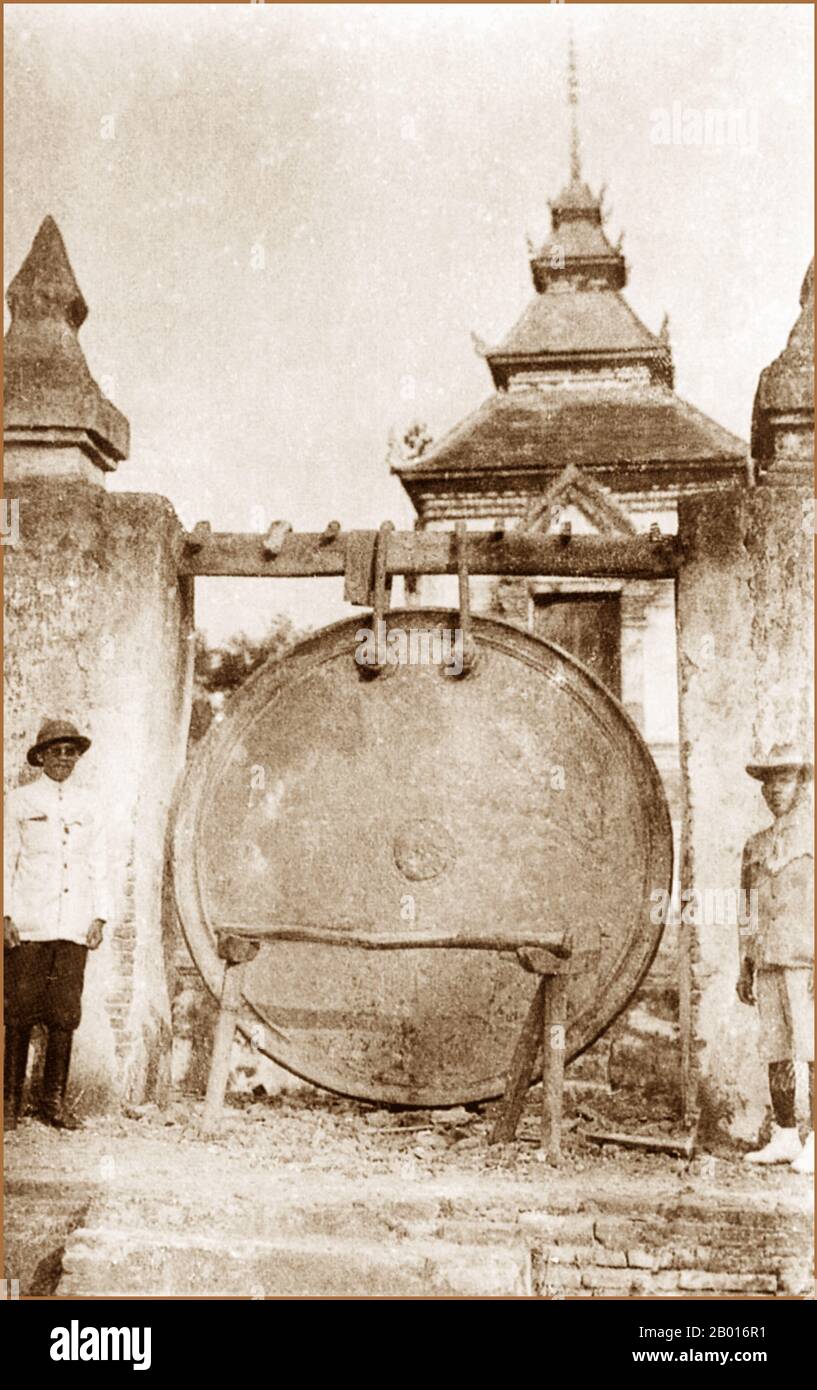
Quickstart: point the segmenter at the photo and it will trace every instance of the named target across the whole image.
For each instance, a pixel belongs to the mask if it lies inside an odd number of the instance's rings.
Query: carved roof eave
[[[600,485],[592,473],[571,463],[555,478],[541,499],[522,522],[522,529],[529,532],[550,529],[553,507],[559,504],[563,506],[572,505],[582,512],[601,534],[624,536],[637,534],[636,528],[630,517],[609,490]]]
[[[666,348],[639,346],[630,348],[588,348],[578,352],[561,353],[553,352],[531,354],[507,353],[489,350],[485,354],[486,360],[491,364],[517,367],[521,370],[548,370],[558,367],[570,367],[588,365],[601,366],[630,365],[641,362],[664,361],[668,356]]]
[[[711,482],[720,484],[734,482],[745,485],[747,462],[741,459],[710,457],[698,460],[638,461],[607,461],[601,464],[583,465],[581,471],[594,478],[614,479],[614,493],[648,490],[652,487],[668,488],[677,493],[695,492],[701,483]],[[453,483],[461,493],[483,494],[487,491],[509,490],[514,482],[526,490],[539,479],[543,488],[550,487],[566,466],[560,459],[550,463],[539,460],[528,465],[507,468],[491,465],[451,469],[436,467],[423,468],[422,461],[391,466],[390,472],[397,477],[410,494],[421,486],[425,492],[441,492],[450,490]],[[495,486],[502,481],[504,488]]]

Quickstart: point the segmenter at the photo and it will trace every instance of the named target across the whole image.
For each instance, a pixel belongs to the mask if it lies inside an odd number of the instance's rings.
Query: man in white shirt
[[[104,829],[89,793],[69,780],[79,759],[91,744],[68,720],[46,720],[27,755],[28,763],[43,770],[39,779],[13,790],[7,800],[5,819],[4,968],[5,1038],[4,1069],[4,1113],[6,1129],[15,1129],[20,1113],[31,1031],[39,1023],[48,1029],[39,1117],[54,1127],[72,1129],[80,1126],[64,1108],[73,1036],[79,1021],[87,950],[100,946],[105,922],[109,917]]]

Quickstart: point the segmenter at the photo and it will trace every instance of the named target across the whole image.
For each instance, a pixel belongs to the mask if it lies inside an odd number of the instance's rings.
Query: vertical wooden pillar
[[[566,1008],[565,977],[561,973],[544,977],[543,1040],[541,1147],[548,1161],[557,1166],[561,1161],[561,1136],[564,1076]]]
[[[219,1013],[215,1032],[205,1101],[200,1126],[200,1134],[205,1137],[218,1131],[221,1119],[236,1027],[241,1007],[244,976],[247,964],[255,957],[259,948],[259,942],[225,935],[219,936],[219,954],[225,962]]]

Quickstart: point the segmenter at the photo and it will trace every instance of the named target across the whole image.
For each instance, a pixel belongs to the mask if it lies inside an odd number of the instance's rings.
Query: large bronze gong
[[[651,963],[662,931],[652,892],[671,889],[672,841],[668,810],[657,770],[634,724],[606,689],[568,654],[502,622],[474,618],[477,667],[461,681],[446,676],[437,662],[406,660],[386,674],[365,680],[353,657],[369,615],[328,627],[256,673],[236,695],[223,722],[209,730],[187,772],[174,826],[174,879],[178,910],[191,952],[209,988],[218,994],[223,967],[217,956],[214,930],[234,924],[313,925],[338,931],[571,931],[576,955],[569,990],[568,1060],[586,1048],[627,1004]],[[419,949],[375,951],[278,942],[264,946],[247,972],[242,1025],[269,1056],[309,1081],[355,1097],[417,1105],[449,1105],[498,1095],[536,980],[499,952]],[[388,627],[406,633],[402,655],[412,657],[411,635],[457,626],[456,612],[415,609],[388,613]],[[415,639],[413,655],[429,655],[428,646]]]

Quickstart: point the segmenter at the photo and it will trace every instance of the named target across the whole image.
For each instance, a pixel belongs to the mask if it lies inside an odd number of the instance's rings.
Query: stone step
[[[465,1244],[449,1240],[408,1240],[390,1245],[320,1236],[252,1241],[192,1233],[174,1238],[151,1231],[94,1229],[79,1230],[68,1239],[57,1293],[64,1297],[167,1295],[194,1297],[239,1296],[261,1298],[284,1296],[362,1297],[455,1296],[601,1296],[628,1293],[675,1293],[692,1297],[697,1293],[774,1294],[781,1286],[776,1269],[712,1270],[690,1264],[656,1269],[613,1261],[601,1247],[554,1247],[535,1252],[508,1245]]]
[[[530,1256],[526,1249],[451,1244],[441,1241],[395,1241],[392,1245],[318,1236],[273,1240],[241,1240],[222,1235],[207,1237],[197,1233],[172,1236],[155,1230],[85,1229],[71,1236],[65,1250],[58,1292],[61,1297],[168,1295],[208,1298],[233,1295],[262,1298],[280,1296],[524,1296],[531,1294]]]
[[[83,1222],[91,1202],[91,1193],[85,1185],[70,1186],[62,1191],[53,1184],[8,1183],[5,1190],[4,1207],[4,1277],[9,1281],[17,1281],[21,1295],[49,1296],[53,1294],[60,1276],[63,1247],[71,1232]]]
[[[611,1249],[698,1247],[737,1254],[748,1249],[775,1253],[808,1240],[811,1228],[810,1213],[729,1204],[725,1199],[712,1203],[666,1202],[637,1213],[619,1204],[612,1194],[589,1204],[543,1198],[536,1206],[514,1194],[447,1195],[418,1193],[404,1198],[377,1188],[368,1194],[345,1182],[335,1190],[315,1186],[311,1192],[282,1188],[225,1196],[215,1207],[193,1193],[156,1195],[111,1189],[95,1196],[84,1224],[105,1229],[161,1231],[174,1237],[192,1230],[249,1241],[306,1236],[346,1237],[367,1242],[439,1236],[444,1230],[450,1240],[461,1230],[466,1244],[479,1239],[495,1243],[507,1240],[599,1245]],[[38,1201],[23,1204],[6,1208],[34,1226],[64,1204]],[[67,1202],[66,1211],[76,1211],[76,1203]]]
[[[21,1291],[80,1295],[170,1293],[192,1296],[227,1293],[261,1297],[281,1293],[413,1296],[429,1290],[436,1294],[497,1296],[528,1291],[590,1297],[627,1290],[692,1297],[695,1292],[799,1292],[809,1269],[810,1225],[809,1214],[723,1193],[709,1202],[688,1194],[633,1209],[633,1197],[610,1193],[587,1202],[574,1194],[542,1191],[539,1201],[515,1187],[451,1191],[340,1181],[291,1183],[278,1177],[245,1192],[225,1192],[218,1202],[204,1202],[194,1187],[157,1194],[110,1187],[77,1190],[66,1200],[53,1182],[9,1184],[7,1214],[8,1278],[19,1279]]]

